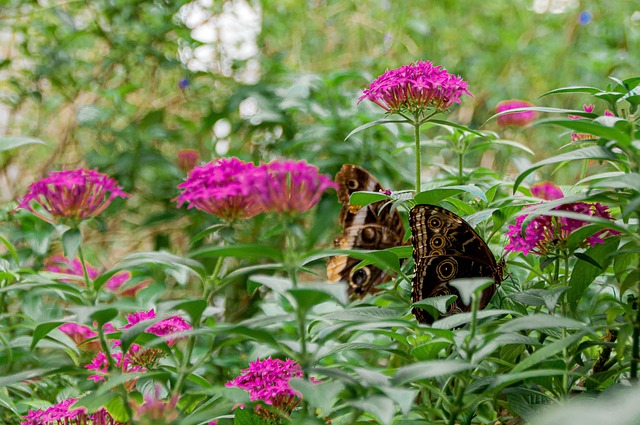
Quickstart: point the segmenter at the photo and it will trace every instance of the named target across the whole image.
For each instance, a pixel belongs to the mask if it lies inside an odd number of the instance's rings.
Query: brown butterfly
[[[415,265],[415,275],[412,282],[412,301],[416,302],[431,297],[454,294],[459,296],[457,290],[449,285],[450,280],[461,278],[488,277],[494,279],[495,283],[483,291],[479,308],[484,308],[490,300],[497,286],[502,280],[503,261],[497,263],[492,253],[484,241],[467,222],[455,214],[443,208],[432,205],[415,205],[410,212],[409,221],[412,234],[413,254]],[[414,308],[413,312],[419,322],[430,324],[435,319],[423,309]],[[449,308],[447,315],[470,310],[470,306],[464,305],[459,298]]]
[[[385,205],[385,201],[377,202],[360,208],[350,204],[350,195],[357,191],[367,191],[380,192],[382,188],[378,181],[368,172],[359,166],[346,164],[341,169],[336,176],[335,181],[339,185],[338,197],[342,205],[340,219],[343,229],[343,235],[335,239],[334,244],[336,248],[372,250],[383,249],[402,245],[405,232],[401,217],[397,210],[392,211],[390,205]],[[362,261],[343,254],[330,258],[327,267],[328,279],[333,282],[342,281],[347,282],[349,295],[361,297],[370,292],[374,292],[374,288],[381,283],[388,281],[391,277],[384,271],[374,266],[369,265],[356,269],[354,268]]]

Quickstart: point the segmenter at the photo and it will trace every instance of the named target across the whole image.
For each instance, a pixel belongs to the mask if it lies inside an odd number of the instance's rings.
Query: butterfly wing
[[[404,228],[401,217],[398,211],[393,211],[383,202],[378,202],[359,208],[350,204],[350,197],[352,193],[359,191],[370,191],[377,192],[383,189],[378,181],[368,172],[362,168],[354,165],[347,164],[342,167],[335,180],[339,184],[338,197],[342,204],[340,219],[343,229],[343,234],[334,241],[335,248],[344,249],[360,249],[369,250],[384,249],[396,246],[402,245],[404,234]],[[391,278],[386,272],[372,265],[368,265],[358,269],[354,268],[361,261],[344,255],[340,255],[331,258],[327,265],[327,274],[330,281],[346,281],[349,286],[349,295],[363,296],[374,289],[379,284],[387,281]]]
[[[486,277],[494,278],[495,283],[483,291],[480,308],[485,308],[502,278],[500,269],[492,253],[484,241],[466,221],[446,209],[431,205],[416,205],[410,212],[409,220],[412,233],[413,255],[415,266],[415,273],[412,283],[412,301],[414,302],[431,297],[450,294],[459,295],[455,289],[448,284],[451,280],[461,278]],[[419,323],[431,323],[434,319],[423,309],[414,309],[413,311]],[[470,307],[463,304],[459,298],[450,307],[448,314],[469,311]]]

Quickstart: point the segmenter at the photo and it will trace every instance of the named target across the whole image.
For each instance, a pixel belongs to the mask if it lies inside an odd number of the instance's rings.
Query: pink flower
[[[197,166],[190,171],[185,181],[178,186],[183,192],[173,200],[180,206],[185,203],[189,203],[188,208],[196,208],[229,221],[240,218],[250,218],[262,212],[254,192],[252,192],[248,178],[250,173],[255,167],[252,163],[247,163],[234,157],[218,159],[202,166]]]
[[[268,405],[272,405],[281,412],[289,415],[299,403],[301,399],[299,394],[290,387],[289,382],[291,378],[303,376],[302,368],[295,362],[289,359],[285,361],[278,359],[269,359],[259,360],[249,364],[249,368],[243,370],[241,375],[226,383],[226,387],[237,387],[249,392],[251,401],[260,401]],[[265,417],[274,419],[273,413],[256,406],[256,412]]]
[[[330,188],[337,189],[337,185],[330,177],[318,173],[318,168],[303,161],[285,161],[281,160],[262,165],[253,172],[251,178],[253,191],[257,194],[262,211],[281,213],[301,213],[309,210],[319,201],[324,191]]]
[[[517,217],[515,225],[510,225],[506,234],[510,237],[510,242],[504,249],[508,251],[521,252],[525,255],[531,253],[544,256],[556,250],[563,249],[570,234],[589,223],[585,221],[567,218],[540,215],[534,218],[528,225],[525,231],[522,227],[528,215],[521,215]],[[552,210],[572,212],[612,220],[607,207],[599,203],[574,202],[557,206]],[[564,196],[560,188],[552,183],[544,182],[531,187],[532,194],[547,200],[560,199]],[[604,243],[603,238],[618,235],[619,232],[609,229],[603,229],[587,237],[584,242],[592,247],[596,244]],[[530,205],[530,209],[535,207]]]
[[[68,322],[58,327],[58,329],[73,339],[76,344],[80,346],[84,342],[89,339],[96,337],[97,333],[90,328],[86,326],[77,324],[72,322]],[[87,347],[91,349],[99,349],[99,342],[96,340],[90,342],[92,343],[82,345],[83,347]]]
[[[180,149],[177,153],[177,164],[179,168],[185,172],[188,172],[194,168],[198,162],[199,158],[199,154],[198,150],[194,149]]]
[[[571,142],[574,142],[584,140],[589,140],[598,139],[598,136],[593,135],[586,133],[571,133]],[[588,113],[592,113],[595,107],[593,104],[583,104],[583,110]],[[568,115],[569,118],[576,120],[583,119],[583,117],[574,115]],[[614,116],[614,114],[608,110],[605,110],[604,113],[605,116]]]
[[[52,255],[44,260],[44,270],[52,272],[78,276],[81,278],[76,280],[64,278],[59,280],[70,283],[76,283],[80,285],[84,285],[82,263],[78,257],[71,260],[62,255]],[[131,273],[127,271],[122,271],[113,275],[103,286],[110,292],[115,292],[131,278]],[[98,277],[99,273],[98,269],[87,262],[85,262],[88,277],[92,280]],[[129,296],[134,296],[137,291],[144,287],[147,283],[142,283],[122,292],[120,295]]]
[[[146,332],[159,336],[164,337],[171,335],[178,334],[192,329],[191,325],[185,321],[182,317],[175,315],[159,321],[146,329]],[[128,324],[122,327],[122,329],[127,329],[140,322],[151,319],[156,317],[155,311],[152,309],[146,312],[138,312],[127,316]],[[167,339],[167,345],[172,346],[177,342],[177,338]]]
[[[76,222],[96,216],[109,206],[116,197],[126,198],[131,196],[124,192],[114,179],[95,170],[82,169],[52,172],[46,177],[34,183],[29,187],[28,192],[19,203],[18,208],[24,208],[30,210],[33,214],[46,221],[53,223],[60,221],[69,221]],[[33,203],[39,204],[49,215],[43,215],[38,208],[33,208]]]
[[[358,101],[368,99],[390,113],[396,113],[407,111],[414,113],[423,113],[429,108],[443,111],[447,109],[454,103],[460,103],[460,97],[465,94],[473,97],[468,90],[468,85],[461,77],[452,75],[440,66],[435,66],[431,61],[417,61],[417,62],[392,70],[388,70],[371,83],[369,88],[365,89]]]
[[[144,403],[139,406],[132,406],[135,408],[134,417],[137,424],[145,425],[168,424],[172,423],[179,417],[179,412],[176,408],[178,400],[178,395],[173,396],[172,398],[166,401],[160,399],[160,389],[157,385],[153,394],[148,394],[144,396]]]
[[[551,182],[545,181],[531,186],[530,189],[532,195],[538,198],[546,200],[554,200],[559,199],[565,197],[560,187]]]
[[[77,283],[84,286],[84,280],[82,279],[84,275],[82,263],[77,257],[71,260],[62,255],[53,255],[48,257],[44,261],[44,270],[51,272],[78,276],[81,278],[77,280],[67,279],[59,279],[62,281],[70,283]],[[85,265],[89,279],[95,279],[99,274],[98,270],[87,262]]]
[[[71,398],[53,405],[46,409],[31,410],[24,416],[21,425],[85,425],[89,424],[116,425],[124,425],[124,423],[119,422],[112,418],[106,410],[101,409],[89,415],[84,407],[74,408],[70,407],[79,399]]]
[[[537,116],[536,111],[525,111],[523,112],[517,112],[500,116],[496,118],[499,125],[503,127],[508,126],[523,127],[535,120]],[[498,113],[518,108],[527,108],[535,106],[526,101],[520,100],[506,100],[499,103],[496,107],[496,112]]]

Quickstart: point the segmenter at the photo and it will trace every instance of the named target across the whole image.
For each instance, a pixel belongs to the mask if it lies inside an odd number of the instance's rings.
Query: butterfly
[[[494,283],[483,291],[479,308],[485,308],[503,278],[502,273],[504,262],[497,263],[488,246],[470,225],[459,216],[443,208],[432,205],[419,204],[412,208],[409,215],[409,221],[412,234],[413,256],[415,267],[415,273],[412,283],[412,303],[431,297],[455,294],[458,298],[449,308],[447,315],[468,311],[470,307],[463,304],[456,289],[449,285],[450,280],[461,278],[487,277],[494,279]],[[430,324],[435,318],[422,309],[414,308],[413,312],[418,322]]]
[[[339,186],[338,197],[342,205],[340,216],[340,222],[343,228],[343,234],[334,240],[334,247],[341,249],[352,249],[375,250],[388,248],[402,245],[405,231],[401,216],[397,210],[391,210],[391,206],[382,201],[370,204],[361,208],[350,204],[350,197],[354,192],[361,191],[381,192],[382,186],[367,170],[355,165],[345,164],[336,175],[335,180]],[[367,265],[357,269],[355,267],[362,261],[345,255],[339,255],[330,258],[327,264],[327,275],[329,280],[334,282],[343,281],[348,283],[348,292],[351,297],[355,296],[361,297],[370,292],[374,292],[376,286],[390,280],[390,276],[382,270],[372,265]]]

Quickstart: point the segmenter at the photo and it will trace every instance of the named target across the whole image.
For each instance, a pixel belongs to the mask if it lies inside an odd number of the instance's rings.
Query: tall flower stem
[[[81,263],[82,268],[83,272],[83,277],[86,288],[90,291],[89,294],[91,303],[94,304],[97,299],[97,292],[94,287],[89,277],[89,276],[82,247],[82,242],[78,247],[78,257]]]
[[[633,323],[632,344],[632,351],[630,363],[630,380],[636,384],[638,381],[638,364],[640,361],[640,300],[636,299],[636,316]],[[640,259],[638,262],[636,271],[640,272]],[[640,281],[637,281],[637,288],[639,294],[640,292]],[[636,214],[640,220],[640,211],[636,211]]]
[[[414,129],[415,151],[416,182],[415,190],[417,195],[421,190],[421,152],[420,129],[421,123],[416,112],[415,116],[415,120],[413,122]]]
[[[206,279],[204,284],[203,299],[208,302],[208,300],[212,293],[214,292],[221,280],[219,275],[223,265],[225,256],[224,258],[221,254],[218,258],[214,267],[212,274]],[[224,245],[224,242],[221,243]]]

